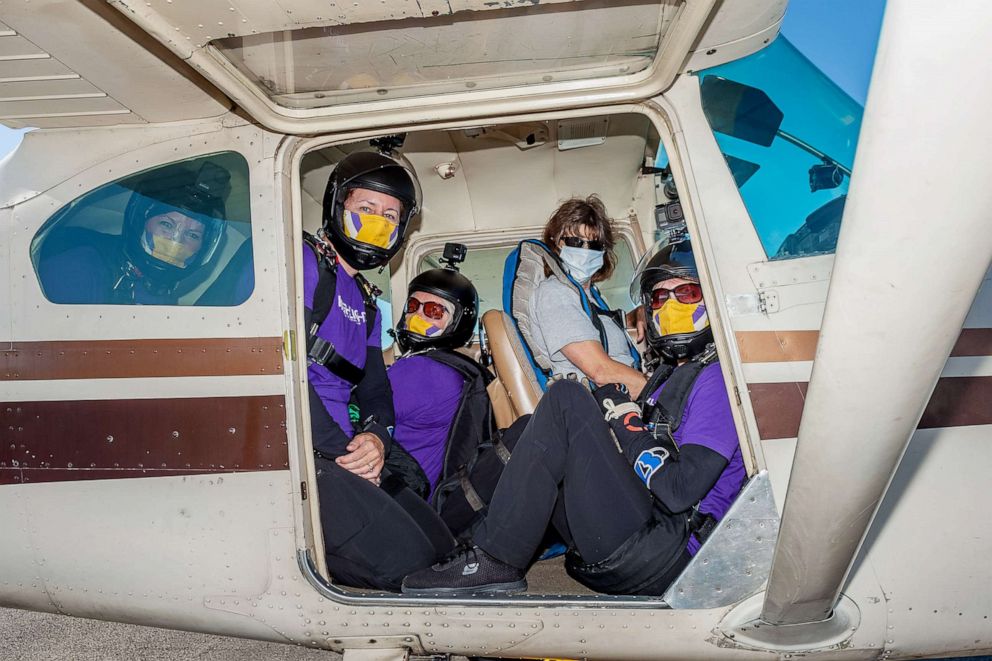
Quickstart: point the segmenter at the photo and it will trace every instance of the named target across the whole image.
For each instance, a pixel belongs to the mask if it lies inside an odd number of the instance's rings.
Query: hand
[[[591,388],[594,399],[599,403],[601,409],[605,413],[607,409],[605,402],[609,401],[613,403],[611,407],[618,405],[631,402],[632,398],[626,386],[622,384],[614,383]]]
[[[635,328],[635,343],[639,344],[645,341],[646,324],[644,308],[639,305],[632,310],[626,313],[626,324],[627,328]]]
[[[384,465],[385,454],[383,441],[376,435],[369,432],[361,432],[355,436],[347,446],[348,454],[339,457],[335,460],[338,465],[347,470],[378,485],[380,480],[380,474]]]
[[[643,430],[640,421],[641,407],[633,401],[626,387],[622,384],[609,384],[593,389],[592,393],[607,421],[620,420],[625,424],[634,419],[638,420],[636,426]]]

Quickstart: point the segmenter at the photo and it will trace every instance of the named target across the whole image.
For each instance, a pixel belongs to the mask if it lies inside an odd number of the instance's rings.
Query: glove
[[[650,489],[650,479],[670,460],[676,460],[678,455],[677,447],[667,434],[657,435],[647,429],[642,420],[640,406],[631,401],[629,394],[625,387],[619,384],[607,384],[591,392],[599,405],[622,452],[634,468],[637,475]]]

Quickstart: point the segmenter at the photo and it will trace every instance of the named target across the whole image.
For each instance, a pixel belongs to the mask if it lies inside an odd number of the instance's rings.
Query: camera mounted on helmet
[[[467,253],[467,248],[464,244],[446,243],[440,263],[445,267],[427,270],[416,277],[409,283],[407,303],[395,329],[395,337],[400,348],[404,353],[435,349],[456,349],[470,343],[478,317],[479,300],[477,291],[472,282],[458,271],[458,264],[464,261]],[[413,296],[417,291],[441,299],[444,303],[434,301],[424,302]],[[433,322],[444,322],[446,314],[450,314],[447,325],[442,328]]]
[[[146,179],[135,186],[125,209],[122,232],[127,271],[136,274],[148,289],[170,292],[215,259],[224,234],[225,200],[230,191],[230,172],[214,163],[206,162],[196,172],[181,169],[171,176]]]
[[[668,235],[654,244],[640,261],[635,269],[630,288],[631,301],[643,307],[646,319],[646,341],[652,351],[664,361],[672,363],[693,358],[702,353],[713,340],[692,248],[688,235]],[[657,286],[670,281],[669,287]]]
[[[367,270],[384,266],[400,249],[411,219],[419,212],[421,204],[421,192],[418,180],[411,167],[401,162],[390,151],[400,144],[393,141],[389,145],[379,144],[381,149],[389,149],[389,154],[366,151],[349,154],[335,166],[329,177],[323,200],[323,233],[343,260],[358,270]],[[381,139],[372,141],[373,146]]]

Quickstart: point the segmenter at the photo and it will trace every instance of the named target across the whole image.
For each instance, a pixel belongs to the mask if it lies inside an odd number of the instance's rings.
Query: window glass
[[[464,262],[459,265],[459,271],[473,283],[479,295],[480,306],[478,320],[489,309],[502,309],[502,280],[505,261],[507,256],[517,246],[515,245],[486,248],[469,248]],[[418,265],[417,272],[418,274],[430,269],[442,267],[439,261],[444,251],[439,249],[424,256]]]
[[[771,45],[749,57],[699,73],[703,109],[749,213],[766,254],[772,260],[834,252],[864,109],[796,50],[782,35]]]
[[[210,43],[270,100],[288,108],[317,108],[370,101],[420,97],[434,94],[539,85],[564,81],[629,76],[649,68],[662,46],[683,4],[669,0],[589,0],[579,3],[510,3],[481,11],[460,11],[423,18],[411,17],[348,24],[345,14],[334,18],[342,24],[220,38]]]
[[[611,309],[620,309],[629,310],[632,306],[629,296],[629,289],[634,267],[635,266],[630,246],[623,238],[618,237],[614,249],[616,259],[614,271],[610,278],[598,284],[598,288]]]
[[[245,302],[254,288],[248,164],[240,154],[227,152],[172,163],[120,179],[83,195],[57,211],[32,240],[31,255],[45,298],[56,304],[123,304],[233,306]]]
[[[393,327],[393,316],[391,304],[391,287],[390,282],[391,270],[388,266],[382,270],[374,269],[363,271],[362,274],[365,278],[379,289],[381,293],[377,296],[377,305],[382,319],[381,330],[381,346],[385,349],[391,346],[394,340],[388,333]]]

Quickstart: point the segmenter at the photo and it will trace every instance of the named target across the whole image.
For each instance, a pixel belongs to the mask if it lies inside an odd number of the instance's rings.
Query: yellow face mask
[[[653,311],[652,319],[659,334],[663,336],[694,332],[705,328],[709,325],[706,310],[704,303],[684,304],[672,298],[664,303],[661,308]]]
[[[179,268],[186,268],[188,261],[196,252],[186,244],[169,239],[165,237],[153,234],[149,237],[146,232],[145,242],[145,249],[147,253],[156,259]]]
[[[343,215],[343,225],[346,236],[356,241],[381,248],[390,248],[396,243],[398,232],[398,224],[382,216],[355,212],[344,210]]]
[[[430,323],[417,314],[412,314],[407,317],[406,322],[407,330],[419,335],[427,337],[432,337],[440,333],[443,330],[439,327]]]

